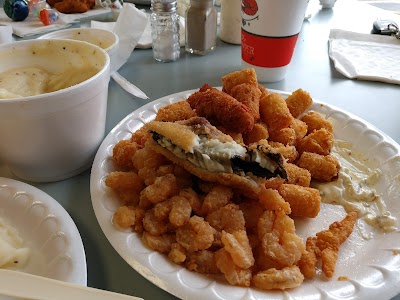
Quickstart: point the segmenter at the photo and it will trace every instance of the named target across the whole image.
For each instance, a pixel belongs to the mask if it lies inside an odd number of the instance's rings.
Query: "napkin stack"
[[[378,81],[396,84],[400,84],[400,69],[399,65],[400,55],[400,41],[393,36],[387,36],[371,34],[365,34],[336,29],[332,29],[329,38],[329,56],[333,61],[336,69],[345,76],[352,79],[357,79],[374,81]]]
[[[148,99],[147,95],[136,86],[127,80],[117,72],[126,62],[137,45],[145,30],[148,20],[146,13],[136,8],[134,4],[129,3],[125,3],[120,11],[117,21],[110,26],[110,23],[106,23],[91,21],[91,28],[97,28],[108,29],[118,35],[119,39],[119,47],[117,53],[111,61],[111,77],[127,92],[137,97],[144,99]]]

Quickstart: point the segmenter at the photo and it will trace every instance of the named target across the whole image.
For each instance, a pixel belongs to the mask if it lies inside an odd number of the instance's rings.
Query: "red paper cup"
[[[242,62],[243,68],[247,68],[251,67],[255,69],[259,82],[274,82],[279,81],[285,78],[302,25],[305,13],[309,0],[242,0],[242,34],[241,32]]]

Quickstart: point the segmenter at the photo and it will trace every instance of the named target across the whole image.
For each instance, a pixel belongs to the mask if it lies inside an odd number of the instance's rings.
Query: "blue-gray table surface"
[[[384,11],[349,0],[339,0],[333,9],[323,10],[312,0],[311,18],[304,22],[296,47],[287,77],[280,82],[264,84],[267,88],[291,92],[299,88],[307,90],[315,98],[348,111],[362,118],[387,134],[396,142],[400,143],[399,117],[400,107],[400,86],[378,82],[350,80],[336,71],[328,55],[328,36],[331,28],[340,28],[367,33],[371,31],[373,20],[384,17]],[[142,89],[150,97],[149,101],[138,99],[128,94],[115,82],[111,79],[109,87],[106,134],[124,117],[148,102],[173,93],[198,88],[205,83],[215,86],[221,86],[220,79],[223,75],[241,68],[241,46],[227,44],[218,40],[217,50],[205,56],[194,56],[181,50],[181,59],[172,63],[158,63],[153,58],[151,49],[142,50],[136,49],[126,63],[120,70],[121,75]],[[29,183],[41,189],[61,203],[74,220],[81,234],[86,252],[88,275],[88,286],[133,295],[147,299],[176,299],[174,296],[155,286],[129,266],[112,247],[100,228],[92,208],[89,184],[90,180],[90,169],[83,173],[67,180],[53,183]],[[0,176],[18,179],[5,166],[0,164]],[[393,299],[400,300],[400,294]]]

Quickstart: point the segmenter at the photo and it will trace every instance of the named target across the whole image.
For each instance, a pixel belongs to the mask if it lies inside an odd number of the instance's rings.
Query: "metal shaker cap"
[[[175,12],[177,9],[177,1],[175,0],[152,0],[151,3],[151,10],[154,12]]]

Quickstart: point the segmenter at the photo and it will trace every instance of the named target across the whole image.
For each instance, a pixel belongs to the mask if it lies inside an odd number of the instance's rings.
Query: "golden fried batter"
[[[176,121],[189,119],[196,116],[196,115],[195,111],[191,108],[189,103],[186,101],[181,101],[166,106],[159,109],[155,119],[157,121],[161,121],[174,122]]]
[[[331,224],[328,230],[323,231],[316,234],[317,236],[317,240],[316,244],[318,248],[322,251],[325,249],[330,247],[333,248],[340,246],[349,236],[352,233],[354,225],[358,215],[356,211],[351,211],[353,212],[348,213],[345,218],[341,221],[337,221]]]
[[[201,89],[197,92],[191,95],[187,100],[191,107],[196,110],[197,115],[207,118],[212,125],[221,125],[236,132],[243,133],[252,130],[254,123],[254,119],[248,107],[231,96],[214,88],[209,88],[207,89]]]
[[[282,128],[282,129],[275,131],[270,132],[270,134],[269,138],[271,141],[278,142],[284,145],[294,145],[296,141],[296,133],[294,129],[290,128]]]
[[[300,158],[296,164],[300,167],[306,169],[310,172],[312,178],[324,182],[329,182],[337,179],[340,168],[339,161],[334,156],[330,155],[322,155],[314,153],[308,152],[303,152]]]
[[[269,136],[268,130],[265,124],[263,123],[256,123],[251,131],[248,132],[243,135],[243,140],[246,145],[251,145],[249,144],[255,143],[263,139],[267,140]]]
[[[297,118],[299,116],[308,108],[311,106],[313,102],[311,97],[308,92],[305,91],[301,89],[299,89],[295,91],[286,99],[286,103],[293,117]]]
[[[324,128],[330,132],[333,132],[333,127],[331,123],[320,114],[314,111],[309,111],[299,119],[306,124],[307,124],[308,129],[307,130],[307,134],[309,134],[316,130],[318,130],[322,128]]]
[[[61,2],[57,2],[54,4],[54,8],[58,10],[59,12],[67,14],[78,13],[83,13],[91,9],[95,6],[95,0],[62,0]]]
[[[121,140],[114,146],[113,151],[113,159],[117,166],[123,169],[124,170],[133,170],[134,168],[132,160],[133,155],[141,148],[138,144],[129,140]]]
[[[285,101],[282,96],[276,93],[272,93],[274,94],[269,94],[260,99],[260,112],[261,120],[266,123],[270,136],[273,131],[277,131],[283,128],[289,127],[292,122],[293,117],[290,113]]]
[[[309,187],[310,185],[311,180],[311,176],[310,172],[306,169],[295,165],[295,164],[290,163],[286,163],[285,165],[285,169],[288,177],[288,183],[291,184],[295,184],[300,186]]]
[[[307,278],[311,278],[315,276],[315,267],[317,258],[321,258],[322,264],[322,271],[328,278],[332,277],[335,269],[335,265],[338,257],[338,253],[340,245],[345,242],[352,232],[357,218],[357,212],[354,211],[347,214],[345,218],[341,221],[337,221],[331,224],[328,229],[317,233],[315,237],[308,238],[306,252],[302,257],[298,264],[302,272]]]
[[[321,197],[318,190],[313,188],[305,187],[293,184],[282,184],[278,190],[280,194],[290,205],[292,212],[292,216],[302,217],[315,218],[318,214],[320,210]]]
[[[324,155],[328,155],[332,149],[334,141],[334,137],[332,133],[322,127],[321,129],[314,131],[306,136],[302,139],[298,141],[297,145],[297,149],[300,155],[304,152],[310,152],[319,154]]]
[[[143,242],[152,249],[167,255],[169,260],[197,273],[223,275],[229,284],[247,287],[251,286],[265,290],[276,289],[282,290],[299,286],[305,278],[313,278],[316,274],[317,261],[322,260],[322,270],[328,278],[333,275],[340,245],[351,234],[357,214],[351,212],[343,221],[333,223],[328,229],[308,238],[306,244],[297,233],[292,216],[314,217],[319,213],[320,199],[319,191],[309,187],[311,178],[322,180],[335,180],[340,166],[329,154],[333,143],[332,125],[319,114],[304,111],[312,104],[311,96],[300,88],[285,100],[278,94],[270,94],[266,88],[258,84],[254,69],[246,69],[228,74],[222,78],[223,91],[204,85],[187,100],[178,102],[159,109],[155,120],[142,127],[137,126],[129,139],[118,142],[114,147],[112,157],[118,171],[110,173],[104,183],[118,195],[121,205],[114,215],[113,222],[117,227],[130,229],[141,234]],[[221,147],[216,141],[232,143],[236,147],[250,151],[260,148],[270,150],[267,154],[280,157],[280,168],[284,168],[285,177],[259,178],[238,165],[233,164],[236,173],[208,172],[183,158],[196,147],[203,146],[204,136],[211,142],[210,149]],[[264,156],[260,158],[258,152],[252,152],[249,161],[265,164],[269,163]],[[224,146],[221,155],[232,150]],[[261,171],[253,168],[255,175]]]
[[[231,90],[230,95],[248,107],[255,121],[256,121],[260,118],[259,107],[259,101],[262,93],[258,87],[250,84],[244,83],[234,86]]]
[[[256,73],[254,69],[250,68],[246,69],[245,69],[233,72],[226,75],[221,78],[223,87],[223,91],[229,94],[231,93],[232,88],[240,84],[246,83],[254,86],[256,87],[260,86],[258,84]]]

